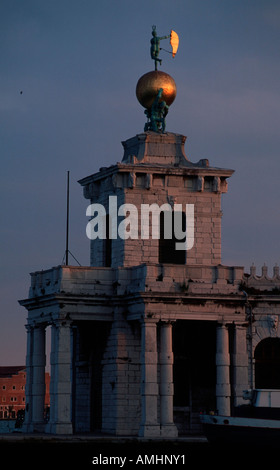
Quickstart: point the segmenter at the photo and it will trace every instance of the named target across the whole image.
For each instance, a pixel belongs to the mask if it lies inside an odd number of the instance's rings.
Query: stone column
[[[57,322],[52,325],[51,348],[51,372],[50,395],[50,419],[47,428],[47,432],[58,434],[72,434],[72,380],[72,339],[71,326],[69,322]]]
[[[25,397],[25,415],[23,427],[23,432],[27,432],[31,431],[32,411],[32,382],[33,372],[32,361],[33,339],[33,327],[27,323],[26,327],[27,335],[27,342],[26,365],[26,374]]]
[[[217,327],[216,359],[216,369],[217,373],[216,384],[216,404],[219,415],[230,416],[230,394],[231,396],[230,387],[230,364],[229,345],[228,328],[223,324],[218,324]]]
[[[49,421],[46,427],[46,432],[55,432],[51,429],[55,427],[56,407],[56,393],[55,395],[56,389],[56,355],[57,333],[57,327],[54,322],[51,326],[51,340],[50,363],[50,386],[49,390],[50,396],[50,412]]]
[[[173,363],[172,340],[172,325],[170,322],[160,323],[160,353],[159,357],[160,367],[160,414],[161,436],[168,437],[175,437],[178,435],[178,431],[173,421],[173,397],[174,393],[173,376]]]
[[[33,342],[32,365],[32,425],[33,431],[37,431],[40,432],[44,431],[45,426],[44,417],[45,393],[45,366],[46,362],[45,347],[45,325],[35,325],[33,332]]]
[[[142,406],[141,411],[141,424],[139,432],[139,436],[150,437],[160,436],[160,426],[159,426],[157,409],[158,399],[157,367],[158,362],[157,343],[157,323],[153,320],[146,319],[142,322],[141,329],[141,402]]]
[[[248,376],[248,360],[247,341],[246,337],[247,331],[247,327],[242,325],[235,324],[234,333],[234,339],[232,359],[233,371],[233,384],[234,405],[237,406],[246,403],[243,399],[243,390],[249,389]]]

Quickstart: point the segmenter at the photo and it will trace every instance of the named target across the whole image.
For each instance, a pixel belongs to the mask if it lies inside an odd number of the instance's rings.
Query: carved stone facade
[[[19,302],[28,310],[27,375],[26,399],[29,404],[25,424],[26,432],[41,431],[56,433],[89,432],[97,429],[110,434],[155,437],[173,437],[184,433],[199,432],[198,414],[202,410],[213,408],[221,414],[230,415],[233,406],[243,403],[243,390],[267,382],[261,365],[266,353],[257,346],[266,338],[278,340],[280,331],[278,326],[280,294],[279,268],[275,267],[273,278],[268,278],[266,266],[259,278],[253,266],[248,276],[242,267],[221,265],[221,197],[227,190],[227,180],[234,171],[210,166],[207,159],[194,164],[187,159],[184,149],[185,137],[177,134],[158,134],[146,132],[124,142],[124,156],[122,161],[81,180],[85,197],[92,204],[102,204],[108,213],[116,214],[122,204],[130,204],[137,208],[139,224],[141,205],[170,204],[194,205],[194,245],[179,258],[172,247],[161,239],[141,238],[140,227],[137,237],[124,239],[119,236],[91,241],[90,267],[61,266],[31,274],[31,285],[28,299]],[[50,404],[50,421],[45,424],[42,412],[44,391],[45,349],[45,330],[50,325],[52,331]]]

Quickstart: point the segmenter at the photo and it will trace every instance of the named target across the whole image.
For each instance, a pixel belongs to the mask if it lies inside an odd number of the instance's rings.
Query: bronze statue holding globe
[[[178,48],[179,40],[177,33],[172,30],[169,36],[158,37],[156,31],[156,27],[153,25],[150,53],[152,58],[155,62],[155,70],[144,74],[138,81],[136,88],[136,92],[137,98],[140,103],[145,109],[145,113],[147,117],[147,123],[145,124],[144,131],[151,131],[161,133],[165,133],[165,118],[171,105],[175,99],[177,90],[175,81],[169,74],[157,70],[158,62],[161,66],[162,60],[158,57],[161,49],[160,46],[160,41],[164,39],[170,38],[170,42],[172,49],[173,59],[175,56]]]
[[[152,105],[150,110],[146,110],[145,113],[147,116],[148,120],[144,128],[145,132],[149,130],[156,132],[160,132],[165,133],[165,118],[168,112],[168,106],[165,101],[161,101],[163,90],[164,89],[160,88],[156,97]]]

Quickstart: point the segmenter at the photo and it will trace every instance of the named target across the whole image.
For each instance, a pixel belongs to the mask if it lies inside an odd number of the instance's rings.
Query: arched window
[[[255,359],[255,388],[274,389],[280,389],[280,338],[266,338],[259,343],[256,348],[254,357]]]

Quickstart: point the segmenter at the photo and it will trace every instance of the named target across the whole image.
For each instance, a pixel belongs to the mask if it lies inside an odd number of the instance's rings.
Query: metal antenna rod
[[[66,242],[65,261],[65,265],[68,266],[68,262],[69,246],[69,171],[67,171],[67,209],[66,228]]]
[[[68,266],[69,264],[69,254],[72,256],[79,266],[81,266],[81,264],[79,262],[71,252],[69,249],[69,192],[70,194],[69,187],[69,171],[67,171],[67,208],[66,227],[66,246],[65,253],[63,257],[62,264],[63,264],[65,258],[65,264],[63,265]]]

